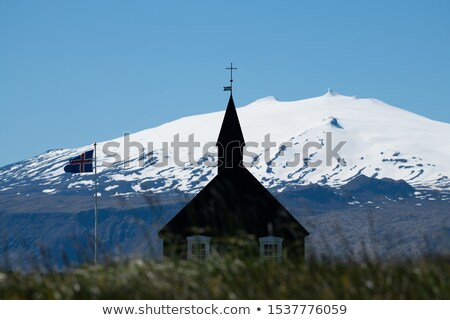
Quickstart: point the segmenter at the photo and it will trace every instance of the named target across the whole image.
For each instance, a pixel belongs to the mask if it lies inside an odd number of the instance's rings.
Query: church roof
[[[184,237],[194,234],[201,234],[209,236],[236,236],[240,234],[251,234],[257,237],[262,237],[271,235],[294,239],[306,236],[310,234],[259,181],[244,167],[237,167],[230,171],[222,171],[203,189],[171,220],[160,230],[159,235],[164,238],[165,234],[177,234]]]

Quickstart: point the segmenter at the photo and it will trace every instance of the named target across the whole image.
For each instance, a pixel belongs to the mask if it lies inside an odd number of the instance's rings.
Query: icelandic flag
[[[93,160],[94,162],[93,156],[94,150],[90,150],[76,157],[74,157],[70,159],[68,164],[64,167],[64,171],[68,173],[78,173],[93,172]]]

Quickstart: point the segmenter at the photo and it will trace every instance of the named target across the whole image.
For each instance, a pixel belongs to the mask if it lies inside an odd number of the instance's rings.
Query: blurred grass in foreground
[[[306,263],[287,261],[276,263],[257,259],[244,261],[230,257],[212,257],[204,262],[172,261],[166,260],[162,262],[135,260],[111,263],[104,265],[82,267],[63,273],[27,273],[0,273],[0,299],[6,299],[450,299],[450,257],[426,258],[416,261],[381,263],[383,262],[310,262]]]

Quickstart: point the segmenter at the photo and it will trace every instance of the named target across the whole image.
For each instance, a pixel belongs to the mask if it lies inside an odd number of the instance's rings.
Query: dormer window
[[[188,243],[187,248],[188,246],[188,260],[204,260],[209,256],[210,252],[210,241],[211,237],[204,236],[198,235],[193,235],[195,236],[190,236],[186,238]]]
[[[283,238],[271,236],[266,236],[268,237],[263,237],[259,238],[260,244],[260,256],[267,259],[280,261],[282,256],[282,246]]]

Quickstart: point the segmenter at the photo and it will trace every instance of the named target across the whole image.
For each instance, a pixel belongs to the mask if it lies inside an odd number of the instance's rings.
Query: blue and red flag
[[[93,158],[94,150],[90,150],[76,157],[70,159],[68,164],[64,167],[64,171],[70,173],[78,173],[93,172],[93,164],[94,160]]]

